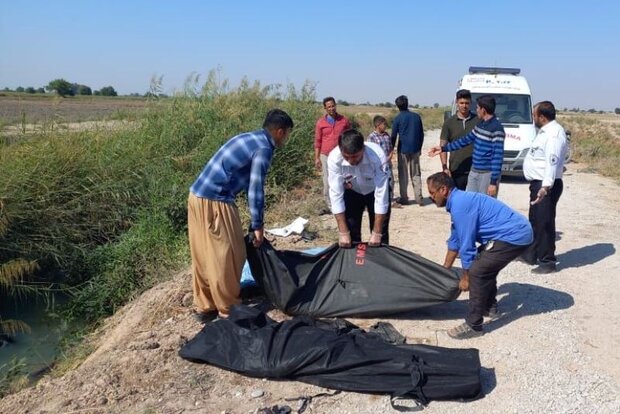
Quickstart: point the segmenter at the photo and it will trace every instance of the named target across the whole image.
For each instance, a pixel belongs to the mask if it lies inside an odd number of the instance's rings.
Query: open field
[[[124,119],[132,115],[144,111],[148,103],[147,99],[138,98],[86,96],[64,98],[50,95],[14,95],[0,96],[0,127],[11,125],[48,123],[68,123],[84,121],[119,119]]]

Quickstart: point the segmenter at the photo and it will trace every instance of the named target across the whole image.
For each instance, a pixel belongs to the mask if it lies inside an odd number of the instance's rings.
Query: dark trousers
[[[529,220],[532,226],[533,230],[534,241],[523,255],[526,260],[533,263],[537,261],[543,266],[551,266],[556,264],[555,248],[556,226],[555,228],[556,208],[557,204],[563,191],[563,183],[561,179],[556,179],[549,193],[536,205],[530,205],[529,210]],[[530,201],[536,200],[539,189],[542,187],[542,181],[535,180],[530,182]]]
[[[345,212],[345,216],[350,232],[352,242],[361,242],[361,227],[364,210],[368,210],[370,232],[373,228],[375,219],[374,203],[375,201],[374,192],[364,195],[349,189],[345,189],[344,196]],[[388,229],[391,210],[391,202],[388,209],[381,231],[382,235],[381,244],[389,244],[389,234]]]
[[[497,285],[497,275],[504,267],[523,252],[528,246],[520,246],[498,241],[494,241],[488,243],[481,248],[481,251],[469,270],[469,306],[466,321],[469,326],[476,330],[482,330],[483,316],[496,303]]]
[[[458,172],[451,172],[451,176],[455,183],[456,188],[460,190],[465,191],[467,186],[468,176],[468,172],[464,173]]]

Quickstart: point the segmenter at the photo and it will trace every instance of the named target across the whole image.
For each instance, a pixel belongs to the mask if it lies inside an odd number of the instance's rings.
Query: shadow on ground
[[[564,268],[579,267],[593,264],[615,254],[616,250],[614,245],[611,243],[598,243],[595,244],[574,249],[557,256],[560,268]]]
[[[498,289],[498,308],[502,316],[497,320],[492,322],[485,326],[485,331],[491,331],[507,324],[523,316],[534,315],[570,308],[575,303],[572,296],[564,292],[530,284],[512,282],[500,285]],[[467,312],[468,300],[459,300],[439,305],[436,305],[395,316],[394,319],[431,320],[441,320],[464,319]]]
[[[508,283],[498,287],[498,296],[502,296],[498,303],[498,309],[501,315],[497,320],[491,322],[485,326],[485,331],[489,332],[502,327],[520,318],[525,316],[541,314],[569,308],[574,305],[574,300],[572,296],[564,292],[530,284]]]

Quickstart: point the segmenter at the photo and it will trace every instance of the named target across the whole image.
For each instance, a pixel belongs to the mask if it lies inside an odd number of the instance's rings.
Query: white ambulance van
[[[530,89],[527,80],[520,73],[520,69],[516,68],[482,67],[470,67],[468,74],[464,75],[458,84],[458,89],[466,89],[470,91],[472,96],[472,112],[475,112],[476,99],[483,95],[490,95],[494,97],[496,102],[495,114],[503,126],[505,131],[504,158],[502,168],[502,175],[523,176],[523,161],[532,141],[536,135],[536,129],[532,117],[532,102]],[[456,113],[456,108],[453,104],[452,114]]]

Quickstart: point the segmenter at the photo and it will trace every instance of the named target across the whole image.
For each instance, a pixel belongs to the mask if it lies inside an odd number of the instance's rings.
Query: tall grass
[[[31,139],[0,147],[0,157],[3,173],[0,177],[0,196],[4,203],[7,222],[6,231],[0,251],[0,262],[16,257],[37,261],[48,274],[60,274],[64,283],[73,287],[75,295],[69,315],[94,321],[109,314],[139,291],[151,285],[169,270],[187,263],[186,220],[186,203],[189,186],[212,155],[227,139],[239,133],[260,128],[268,109],[278,107],[291,114],[296,126],[286,147],[277,151],[268,179],[267,206],[272,205],[282,193],[299,184],[312,173],[312,144],[314,123],[319,113],[312,84],[306,84],[299,90],[242,81],[238,87],[230,89],[227,82],[219,82],[212,72],[204,85],[197,85],[198,78],[193,78],[184,96],[151,102],[143,118],[132,127],[117,131],[98,130],[75,133],[46,131]]]
[[[584,115],[570,116],[565,115],[557,120],[567,129],[571,131],[572,136],[571,143],[573,151],[573,159],[587,164],[593,169],[601,174],[615,179],[620,182],[620,129],[618,124],[609,123],[593,116]]]

